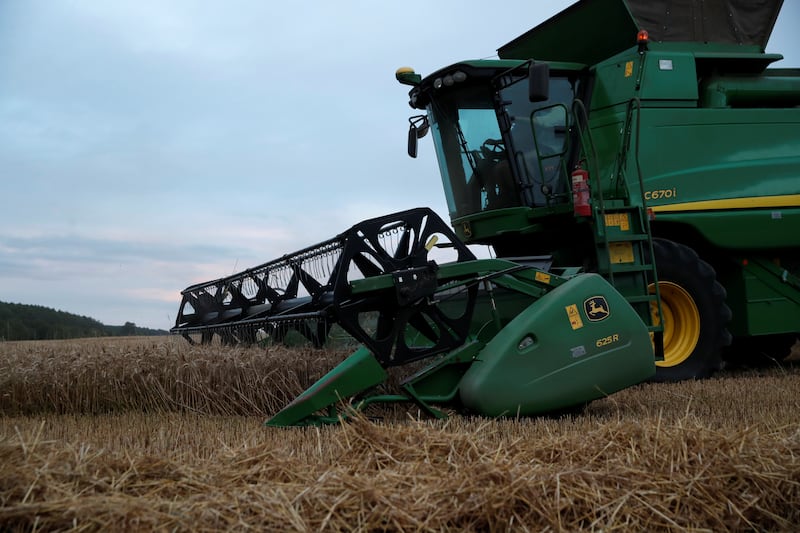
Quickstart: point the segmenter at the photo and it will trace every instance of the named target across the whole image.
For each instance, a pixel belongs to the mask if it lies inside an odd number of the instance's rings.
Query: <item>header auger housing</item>
[[[279,426],[337,421],[339,403],[355,396],[352,407],[360,410],[373,403],[407,401],[438,417],[441,405],[489,416],[531,415],[577,406],[647,379],[674,380],[706,377],[722,367],[723,356],[755,339],[761,351],[791,345],[800,329],[800,69],[770,69],[782,56],[764,51],[782,2],[595,0],[583,0],[498,49],[499,59],[458,62],[424,77],[405,66],[396,72],[397,80],[410,87],[409,104],[420,113],[410,118],[408,154],[416,157],[419,139],[429,134],[435,146],[453,230],[428,209],[415,209],[362,222],[331,240],[232,276],[186,288],[174,332],[202,342],[253,342],[268,335],[279,341],[291,330],[322,346],[335,322],[362,346],[267,423]],[[402,381],[396,393],[376,392],[391,368],[414,361],[426,365]],[[490,245],[496,259],[475,259],[469,244]]]

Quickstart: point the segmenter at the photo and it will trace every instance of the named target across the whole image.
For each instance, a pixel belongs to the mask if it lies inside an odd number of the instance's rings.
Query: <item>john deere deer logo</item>
[[[607,318],[610,314],[609,306],[606,300],[603,296],[594,296],[584,301],[584,310],[587,317],[590,321],[601,321]]]

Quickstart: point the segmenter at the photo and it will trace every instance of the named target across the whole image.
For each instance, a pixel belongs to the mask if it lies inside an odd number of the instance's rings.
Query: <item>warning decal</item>
[[[579,329],[583,327],[583,322],[582,320],[576,304],[572,304],[565,307],[572,329],[575,330]]]
[[[609,227],[619,227],[621,231],[630,231],[630,221],[629,217],[627,213],[611,213],[605,215],[605,225]]]
[[[625,63],[624,71],[624,75],[627,79],[627,77],[631,77],[633,73],[633,61],[629,61]]]

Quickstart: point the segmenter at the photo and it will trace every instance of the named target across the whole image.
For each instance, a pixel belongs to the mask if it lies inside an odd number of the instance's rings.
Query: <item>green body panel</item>
[[[529,208],[521,207],[498,209],[460,218],[452,219],[452,225],[457,235],[466,242],[479,243],[491,240],[496,237],[501,237],[506,234],[520,235],[539,234],[547,230],[547,217],[571,215],[572,211],[571,206],[560,205],[558,206],[541,208],[534,211]]]
[[[640,117],[640,143],[638,154],[646,191],[651,193],[647,199],[651,207],[697,201],[782,195],[800,195],[800,109],[659,109],[643,108]],[[652,191],[674,191],[671,196],[654,197]],[[798,203],[796,199],[787,198],[786,206]]]
[[[337,421],[337,416],[321,417],[313,414],[319,411],[333,405],[361,391],[381,383],[386,380],[387,374],[385,370],[369,351],[365,348],[361,347],[333,369],[268,421],[266,425],[279,427],[299,425],[311,425],[323,422],[333,422]]]
[[[740,261],[735,270],[727,273],[726,286],[733,314],[729,327],[732,334],[738,336],[766,335],[788,332],[800,332],[800,278],[775,264],[768,258],[750,256]]]
[[[494,416],[509,416],[537,414],[581,404],[607,395],[646,379],[655,372],[653,349],[646,327],[626,301],[601,276],[588,274],[576,277],[549,293],[518,315],[488,342],[460,382],[460,398],[466,407],[479,413]],[[607,304],[607,312],[602,320],[594,320],[587,314],[585,303],[601,295]],[[572,305],[579,313],[580,326],[571,322],[567,311]],[[533,341],[527,345],[525,338]]]
[[[650,51],[643,57],[641,74],[638,78],[639,90],[639,98],[643,101],[659,101],[662,106],[695,106],[698,96],[698,89],[696,81],[696,75],[695,59],[692,54],[669,51]],[[634,64],[634,77],[636,77],[636,65]]]
[[[758,104],[767,101],[774,105],[780,105],[786,107],[791,107],[800,104],[800,80],[795,76],[790,77],[781,75],[782,71],[773,71],[758,77],[746,76],[725,77],[705,83],[702,98],[704,107],[711,107],[722,108],[746,105],[750,103]]]
[[[800,246],[800,236],[797,232],[800,227],[800,207],[787,208],[775,207],[760,209],[714,210],[693,212],[656,212],[655,234],[658,235],[658,228],[671,224],[697,230],[708,243],[718,248],[741,253],[745,251],[756,252],[776,251],[782,248],[795,249]]]
[[[416,401],[427,406],[431,404],[451,404],[456,401],[460,382],[465,372],[485,344],[478,340],[474,339],[456,350],[426,367],[416,374],[408,378],[403,384],[403,389]]]
[[[517,263],[503,259],[480,259],[476,260],[440,264],[435,277],[442,283],[465,278],[473,279],[476,277],[491,274],[518,267]],[[390,273],[367,278],[355,280],[350,283],[353,295],[361,294],[393,288],[395,283]],[[529,290],[535,291],[538,296],[540,291],[536,291],[535,268],[530,270],[514,273],[518,277],[531,283]],[[565,281],[557,276],[552,276],[549,285],[556,286]]]
[[[635,95],[642,100],[658,101],[660,107],[695,107],[698,99],[698,90],[696,79],[695,57],[691,53],[669,51],[638,53],[634,47],[627,51],[593,67],[597,81],[591,100],[592,122],[605,119],[602,110],[616,106],[618,113],[624,113],[628,101]],[[625,118],[623,114],[618,117],[620,125]]]
[[[608,123],[621,124],[624,120],[625,106],[631,95],[635,92],[642,68],[642,57],[631,50],[615,61],[606,61],[592,68],[597,79],[591,98],[591,116],[593,129]],[[612,109],[610,115],[600,112],[606,109],[617,106],[616,110]],[[616,133],[618,138],[621,130],[617,129]]]

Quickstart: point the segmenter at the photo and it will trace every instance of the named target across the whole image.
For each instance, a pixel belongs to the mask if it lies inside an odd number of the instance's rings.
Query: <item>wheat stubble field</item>
[[[0,343],[0,531],[196,531],[245,530],[314,531],[322,530],[401,531],[749,530],[794,531],[800,522],[800,366],[787,364],[752,370],[728,371],[709,381],[640,385],[589,405],[583,411],[560,418],[501,420],[455,416],[443,422],[421,418],[414,410],[395,409],[333,427],[277,429],[262,427],[263,421],[341,359],[345,353],[279,348],[192,347],[177,337]]]

